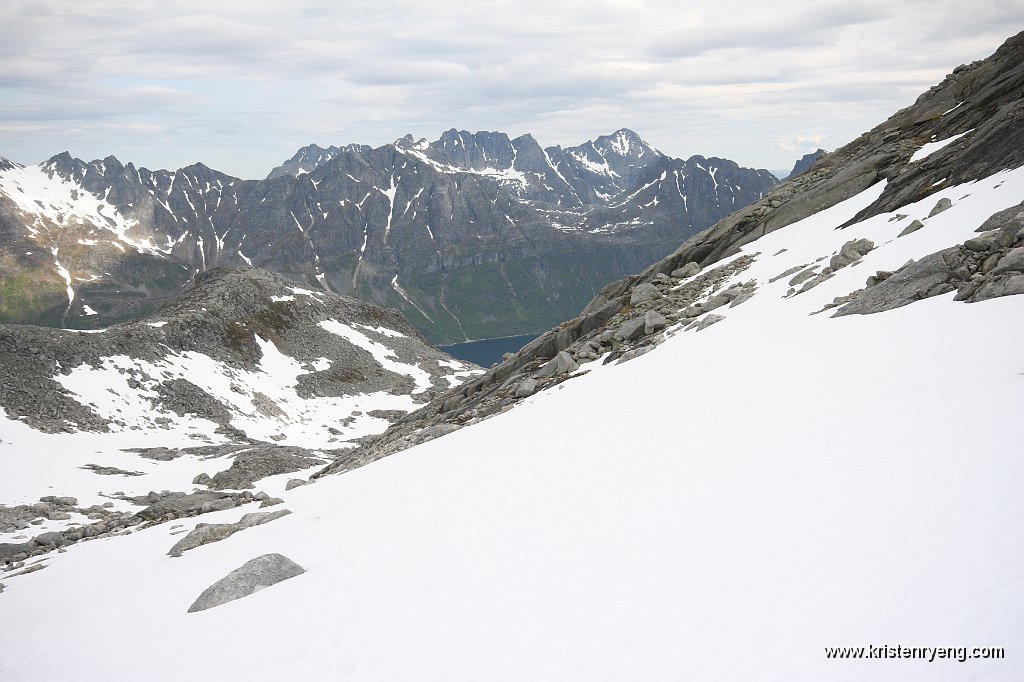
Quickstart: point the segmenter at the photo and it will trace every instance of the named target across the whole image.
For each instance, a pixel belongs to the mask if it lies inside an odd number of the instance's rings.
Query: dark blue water
[[[491,339],[485,339],[438,347],[441,350],[458,359],[468,361],[486,368],[500,361],[504,353],[517,351],[532,340],[536,339],[540,335],[522,335]]]

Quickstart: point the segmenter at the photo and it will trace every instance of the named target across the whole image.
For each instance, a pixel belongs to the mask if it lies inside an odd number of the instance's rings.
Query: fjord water
[[[438,346],[439,349],[458,359],[468,361],[482,367],[488,367],[501,360],[503,354],[517,351],[540,335],[534,334],[486,339],[471,341],[450,345]]]

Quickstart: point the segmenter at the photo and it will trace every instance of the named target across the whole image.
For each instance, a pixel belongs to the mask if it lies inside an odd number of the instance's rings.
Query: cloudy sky
[[[820,146],[832,150],[908,104],[957,65],[988,56],[1006,37],[1024,29],[1024,0],[856,0],[748,2],[725,0],[306,0],[2,0],[0,22],[7,29],[0,45],[0,156],[32,164],[66,149],[87,160],[111,155],[151,168],[177,168],[196,161],[244,178],[261,177],[304,144],[387,143],[407,133],[433,140],[446,128],[533,133],[542,145],[573,145],[626,126],[671,156],[721,155],[745,165],[773,169],[789,168],[797,157]]]

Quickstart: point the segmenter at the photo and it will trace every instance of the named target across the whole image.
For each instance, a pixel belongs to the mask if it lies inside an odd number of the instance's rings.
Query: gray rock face
[[[898,237],[902,237],[911,234],[924,227],[924,224],[919,220],[914,220],[909,224],[899,233]]]
[[[956,291],[955,300],[973,302],[1004,296],[1024,294],[1024,205],[996,213],[983,226],[989,229],[983,235],[966,241],[963,245],[943,250],[908,264],[895,273],[881,280],[876,277],[868,279],[868,288],[854,294],[851,301],[837,311],[835,315],[868,314],[900,307],[921,299]]]
[[[725,319],[724,316],[714,314],[710,314],[703,317],[692,325],[696,331],[700,331]]]
[[[972,301],[981,301],[1004,296],[1024,294],[1024,274],[1013,274],[1005,277],[984,282],[979,286],[971,298]]]
[[[254,558],[215,583],[205,590],[188,609],[188,613],[203,611],[247,596],[283,581],[303,574],[305,570],[293,561],[280,554],[273,553]]]
[[[630,341],[640,336],[644,331],[646,327],[646,322],[644,318],[634,318],[624,323],[615,333],[615,338],[621,341]]]
[[[573,357],[564,351],[561,351],[537,372],[537,378],[551,377],[569,373],[576,371],[579,368]]]
[[[6,564],[25,559],[32,555],[37,550],[37,546],[32,543],[0,543],[0,563]]]
[[[643,318],[644,322],[644,334],[649,335],[659,330],[664,329],[667,323],[665,316],[655,311],[648,311]]]
[[[940,199],[929,213],[927,218],[930,218],[952,207],[952,203],[950,199],[946,198]]]
[[[438,438],[458,430],[462,427],[457,424],[439,423],[441,424],[436,424],[424,430],[424,435],[430,439]]]
[[[237,532],[255,526],[264,524],[290,514],[290,510],[284,509],[274,512],[261,512],[245,514],[237,523],[225,524],[197,524],[196,528],[176,543],[167,553],[173,557],[180,557],[184,552],[198,547],[225,539]]]
[[[701,267],[696,262],[691,262],[676,270],[671,273],[671,277],[682,279],[695,276],[701,271]]]
[[[516,387],[514,395],[517,398],[524,398],[534,394],[537,390],[538,382],[531,377],[522,380]]]
[[[836,316],[877,312],[893,309],[927,297],[934,291],[941,289],[954,275],[940,253],[927,256],[872,287],[865,290],[837,312]]]
[[[874,249],[874,244],[870,240],[864,239],[857,239],[846,242],[841,248],[839,253],[830,260],[829,267],[832,271],[836,271],[855,262]]]
[[[324,460],[311,457],[308,451],[300,448],[265,446],[258,446],[246,450],[235,456],[230,468],[216,474],[205,483],[213,490],[232,489],[236,490],[254,487],[254,482],[271,475],[294,472],[320,464],[325,464]]]
[[[994,268],[990,271],[992,275],[998,275],[1024,272],[1024,247],[1017,247],[1009,250],[1000,258]]]
[[[157,495],[158,499],[141,511],[137,512],[135,516],[144,521],[157,521],[192,516],[213,511],[220,511],[238,506],[244,501],[243,497],[225,493],[204,492],[189,494],[176,493],[163,496]]]
[[[636,287],[633,291],[630,297],[630,304],[636,306],[660,297],[660,294],[655,286],[650,283],[644,283]]]
[[[49,546],[47,545],[61,546],[64,542],[64,535],[60,532],[54,531],[41,534],[33,539],[34,543],[41,546]]]

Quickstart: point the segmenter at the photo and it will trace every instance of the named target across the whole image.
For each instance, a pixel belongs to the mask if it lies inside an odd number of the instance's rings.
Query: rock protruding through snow
[[[210,609],[250,595],[260,590],[305,573],[305,569],[290,559],[280,554],[272,553],[254,558],[216,582],[205,590],[189,608],[187,612],[192,613]]]

